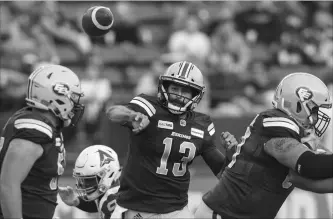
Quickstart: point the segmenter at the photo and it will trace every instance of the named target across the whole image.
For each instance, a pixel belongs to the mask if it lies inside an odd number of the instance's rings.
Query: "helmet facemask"
[[[164,107],[166,107],[171,113],[176,114],[183,114],[183,113],[191,111],[198,105],[202,98],[204,93],[204,87],[199,86],[193,83],[192,83],[179,79],[166,76],[161,76],[159,81],[158,92],[158,97]],[[168,90],[169,86],[173,83],[180,86],[186,86],[191,88],[192,94],[192,98],[185,97],[185,96],[173,93],[169,93]],[[171,100],[170,95],[171,94],[179,97],[181,98],[175,100]]]
[[[89,176],[79,176],[74,174],[73,177],[75,178],[76,182],[76,191],[79,196],[80,197],[84,200],[86,201],[90,201],[94,200],[104,193],[102,193],[98,192],[98,187],[100,179],[97,175]]]
[[[299,102],[297,104],[297,111],[299,111],[303,108],[308,116],[308,123],[302,125],[305,129],[312,128],[315,130],[315,134],[319,137],[321,137],[325,132],[329,125],[331,118],[324,112],[319,108],[331,108],[331,104],[323,104],[319,107],[314,101],[310,100],[307,100],[309,101],[305,101]]]
[[[69,91],[68,94],[65,95],[69,102],[72,107],[72,108],[69,113],[65,112],[68,110],[64,109],[62,114],[59,108],[62,108],[64,104],[65,105],[64,101],[60,100],[55,100],[56,103],[52,102],[51,104],[50,102],[49,108],[53,113],[63,121],[63,126],[66,127],[71,126],[75,127],[81,118],[83,114],[85,109],[84,105],[80,104],[80,100],[83,95],[82,93],[77,93]]]
[[[118,180],[119,179],[121,170],[119,168],[119,172],[115,172],[111,171],[109,176],[108,177],[108,172],[105,168],[95,175],[87,176],[81,176],[77,174],[74,173],[73,176],[75,178],[76,182],[76,189],[77,193],[83,200],[88,201],[92,201],[96,199],[107,192],[107,190],[113,186]]]
[[[83,113],[84,115],[85,106],[82,104],[80,104],[80,98],[84,95],[82,94],[72,93],[72,96],[71,94],[70,99],[73,103],[73,107],[71,111],[68,116],[70,117],[70,125],[74,127],[75,127],[82,117]]]

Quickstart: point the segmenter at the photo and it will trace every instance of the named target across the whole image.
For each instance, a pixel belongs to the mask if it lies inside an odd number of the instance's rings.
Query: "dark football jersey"
[[[113,213],[116,206],[116,201],[118,190],[119,190],[119,186],[111,188],[110,188],[104,195],[101,199],[97,201],[97,205],[100,216],[103,219],[111,219],[112,213]]]
[[[0,157],[0,171],[1,171],[4,159],[10,143],[13,139],[24,139],[40,145],[43,147],[43,155],[35,162],[27,176],[21,185],[22,195],[22,206],[23,216],[29,218],[52,218],[57,202],[58,177],[63,173],[65,165],[65,151],[63,143],[63,138],[61,132],[57,129],[45,118],[39,114],[34,112],[31,108],[27,107],[16,112],[8,121],[1,134]],[[1,209],[0,208],[0,219],[2,214]]]
[[[276,159],[269,155],[264,150],[264,146],[267,141],[276,137],[284,137],[293,138],[300,141],[300,129],[297,124],[281,111],[274,109],[258,114],[246,131],[241,143],[237,146],[236,151],[218,183],[215,187],[203,196],[204,202],[213,210],[223,218],[274,218],[287,197],[294,188],[291,183],[287,182],[286,178],[289,172],[289,168],[279,163]]]
[[[150,124],[140,133],[136,135],[132,133],[130,139],[129,149],[127,161],[123,169],[121,177],[119,195],[117,202],[122,207],[138,211],[153,213],[167,213],[181,209],[188,204],[188,191],[190,180],[190,174],[188,167],[196,156],[200,155],[205,151],[217,149],[214,145],[213,140],[215,129],[210,117],[200,113],[194,112],[189,113],[186,120],[180,119],[178,115],[171,114],[168,110],[160,105],[156,97],[152,97],[141,94],[131,100],[128,106],[132,110],[146,114],[150,120]]]
[[[110,219],[113,213],[116,206],[116,200],[118,195],[119,185],[120,184],[116,183],[118,184],[111,188],[106,191],[106,193],[94,201],[86,201],[80,198],[79,197],[80,203],[77,207],[79,209],[83,211],[91,213],[98,212],[100,216],[101,219]]]

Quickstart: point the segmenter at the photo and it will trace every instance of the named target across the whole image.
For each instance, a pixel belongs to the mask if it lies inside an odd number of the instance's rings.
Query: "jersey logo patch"
[[[173,128],[173,122],[166,121],[160,120],[158,122],[158,128],[160,128],[172,130]]]
[[[204,131],[194,128],[191,128],[191,135],[201,138],[205,137],[204,136]]]
[[[309,100],[313,97],[313,93],[312,92],[309,88],[303,87],[299,87],[296,91],[297,96],[299,97],[301,101]]]
[[[180,125],[184,127],[186,126],[186,120],[181,119],[180,121]]]
[[[191,138],[191,136],[186,135],[175,132],[173,132],[172,131],[171,136],[179,137],[180,138],[184,138],[190,140]]]

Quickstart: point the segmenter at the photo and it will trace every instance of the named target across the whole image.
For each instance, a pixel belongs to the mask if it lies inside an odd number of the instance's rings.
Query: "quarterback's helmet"
[[[159,77],[158,93],[158,97],[163,106],[167,107],[170,112],[176,114],[181,114],[188,111],[192,111],[199,103],[204,95],[205,89],[203,76],[200,70],[195,65],[190,62],[183,61],[181,62],[177,62],[173,64],[168,68],[164,74]],[[184,99],[188,99],[188,102],[183,104],[182,106],[177,106],[171,103],[169,99],[169,94],[167,91],[169,83],[175,83],[183,86],[187,86],[191,88],[193,95],[192,100],[182,96]]]
[[[78,195],[84,200],[89,201],[94,200],[105,193],[119,178],[121,172],[117,154],[114,150],[109,147],[102,145],[94,145],[88,147],[81,152],[76,160],[75,165],[73,172],[73,176],[76,180],[76,187]]]
[[[80,99],[83,95],[79,79],[75,73],[66,67],[59,65],[45,65],[38,68],[29,76],[26,97],[27,105],[36,108],[44,110],[49,110],[64,122],[64,126],[75,125],[80,119],[84,111],[84,106],[80,103]]]
[[[316,134],[320,137],[324,134],[332,118],[322,111],[322,107],[328,109],[332,107],[332,101],[327,86],[317,77],[311,74],[298,72],[290,74],[284,77],[276,89],[273,102],[274,107],[281,110],[286,113],[296,121],[301,128],[306,129],[314,129]]]

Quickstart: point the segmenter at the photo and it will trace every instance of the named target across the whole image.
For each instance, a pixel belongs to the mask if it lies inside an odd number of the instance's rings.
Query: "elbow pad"
[[[333,177],[333,154],[316,154],[310,151],[305,151],[299,158],[296,164],[295,170],[301,175],[301,176],[313,179],[318,179],[329,178]]]

